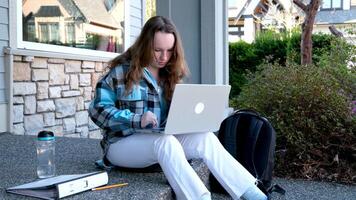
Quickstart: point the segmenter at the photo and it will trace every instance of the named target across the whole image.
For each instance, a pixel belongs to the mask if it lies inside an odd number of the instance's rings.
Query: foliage
[[[242,85],[246,84],[246,75],[247,71],[254,72],[256,71],[258,65],[264,62],[273,63],[277,62],[281,65],[286,65],[286,63],[300,63],[300,45],[301,35],[300,30],[294,30],[289,33],[278,33],[271,31],[266,31],[258,34],[255,41],[251,44],[241,41],[234,43],[230,43],[229,47],[230,79],[230,84],[232,85],[231,98],[236,96],[240,93]],[[320,63],[322,58],[324,58],[327,54],[332,45],[336,45],[339,41],[335,36],[320,33],[313,35],[313,57],[314,63]]]
[[[231,96],[233,96],[237,95],[240,91],[240,87],[246,83],[246,80],[244,75],[246,71],[246,70],[251,71],[255,71],[256,66],[260,64],[263,61],[260,61],[256,55],[255,55],[253,46],[243,41],[242,41],[235,43],[231,43],[229,46],[230,52],[229,50],[230,66],[230,74],[229,79],[230,77],[230,83],[233,89],[231,92]]]
[[[304,67],[294,63],[289,63],[284,66],[277,63],[265,63],[259,67],[255,74],[250,73],[248,77],[248,84],[242,87],[242,91],[238,97],[231,101],[240,108],[250,108],[254,109],[270,119],[277,132],[277,150],[284,153],[279,154],[275,171],[277,176],[301,177],[314,179],[333,180],[344,182],[356,182],[355,177],[351,177],[356,173],[355,155],[356,143],[356,116],[352,114],[352,100],[355,96],[351,93],[351,89],[355,84],[355,71],[346,67],[345,61],[335,66],[333,61],[343,59],[342,55],[331,58],[326,55],[321,57],[319,64],[324,66],[313,66]]]

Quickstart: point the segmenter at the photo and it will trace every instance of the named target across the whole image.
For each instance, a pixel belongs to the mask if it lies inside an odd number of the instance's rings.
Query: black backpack
[[[244,109],[246,110],[238,110],[222,121],[218,135],[219,140],[229,153],[243,165],[258,181],[258,187],[268,196],[273,191],[275,191],[284,194],[285,192],[279,185],[272,185],[272,174],[274,166],[276,139],[276,134],[274,129],[269,121],[254,111]],[[227,193],[224,189],[217,181],[213,175],[210,175],[210,184],[212,192]]]

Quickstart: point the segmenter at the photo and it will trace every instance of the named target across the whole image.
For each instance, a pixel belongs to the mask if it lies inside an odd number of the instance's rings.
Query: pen
[[[91,191],[96,191],[108,189],[113,188],[120,187],[128,185],[128,183],[119,183],[121,184],[116,184],[104,186],[91,189],[93,190]]]

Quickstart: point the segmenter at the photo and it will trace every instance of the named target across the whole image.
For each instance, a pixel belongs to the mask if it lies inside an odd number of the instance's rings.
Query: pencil
[[[119,183],[121,184],[116,184],[104,186],[91,189],[93,190],[91,191],[96,191],[108,189],[113,188],[120,187],[128,185],[128,183]]]

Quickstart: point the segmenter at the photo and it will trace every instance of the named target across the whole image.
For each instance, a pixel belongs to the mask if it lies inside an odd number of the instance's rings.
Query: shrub
[[[257,68],[257,66],[264,62],[274,63],[277,62],[281,65],[285,65],[287,61],[294,63],[300,63],[300,45],[301,35],[300,31],[292,31],[290,35],[283,33],[276,33],[272,31],[265,31],[257,35],[255,42],[251,44],[242,41],[230,44],[229,47],[230,79],[230,83],[232,86],[231,97],[237,96],[240,92],[243,85],[247,83],[246,75],[246,71],[255,72]],[[324,55],[328,52],[332,45],[338,41],[336,37],[322,33],[313,35],[313,59],[315,63],[319,63]]]
[[[352,95],[347,93],[341,85],[337,77],[328,70],[315,66],[304,67],[291,63],[286,66],[266,63],[261,66],[259,71],[254,74],[250,74],[248,83],[243,88],[238,98],[233,100],[233,103],[241,108],[251,108],[256,110],[270,119],[276,130],[277,134],[277,148],[280,152],[284,152],[284,156],[277,157],[277,161],[275,172],[277,176],[286,176],[330,180],[335,180],[343,182],[356,182],[355,177],[351,178],[356,172],[355,152],[356,146],[356,139],[355,135],[356,127],[356,123],[355,116],[352,116],[351,111]]]
[[[266,31],[259,34],[258,35],[255,40],[253,44],[254,50],[257,57],[257,58],[261,60],[261,61],[266,60],[273,63],[275,62],[279,62],[280,64],[284,64],[286,60],[287,50],[286,52],[287,46],[287,42],[288,38],[286,34],[284,33],[277,33],[270,30],[271,31]]]
[[[262,61],[258,59],[254,52],[254,48],[252,44],[249,44],[243,41],[239,41],[241,42],[231,43],[229,46],[229,75],[230,83],[232,87],[231,93],[231,96],[236,96],[240,91],[240,87],[246,83],[246,79],[244,74],[246,73],[246,70],[251,71],[255,71],[256,66],[260,64]]]

